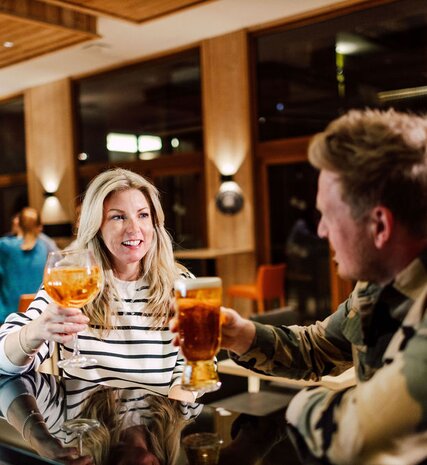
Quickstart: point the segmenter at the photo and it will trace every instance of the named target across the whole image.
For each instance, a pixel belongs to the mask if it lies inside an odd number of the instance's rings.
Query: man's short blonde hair
[[[386,111],[366,109],[368,110],[353,110],[329,124],[325,131],[314,136],[309,147],[308,154],[311,164],[317,168],[336,172],[340,177],[343,200],[350,205],[354,218],[359,219],[369,210],[376,205],[383,205],[392,211],[396,219],[413,235],[422,237],[427,235],[427,121],[425,117],[399,112],[392,109]]]

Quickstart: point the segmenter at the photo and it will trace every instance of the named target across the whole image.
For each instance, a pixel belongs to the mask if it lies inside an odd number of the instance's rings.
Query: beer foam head
[[[216,288],[221,287],[222,283],[221,278],[217,277],[200,277],[192,279],[186,278],[182,278],[175,280],[174,285],[175,290],[179,291],[183,296],[187,290],[201,289]]]

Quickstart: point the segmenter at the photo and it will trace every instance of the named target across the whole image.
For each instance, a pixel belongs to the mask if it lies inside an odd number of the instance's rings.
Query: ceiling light
[[[107,140],[107,149],[112,152],[136,153],[138,150],[137,142],[137,138],[134,134],[114,133],[108,133],[106,138]]]
[[[2,43],[3,47],[7,48],[11,48],[15,45],[14,42],[8,41],[6,41]]]

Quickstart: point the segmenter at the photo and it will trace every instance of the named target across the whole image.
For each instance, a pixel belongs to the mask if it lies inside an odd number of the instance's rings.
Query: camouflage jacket
[[[287,419],[301,434],[312,453],[335,464],[408,465],[427,462],[427,314],[427,252],[397,275],[393,283],[382,287],[368,283],[359,282],[347,300],[327,319],[310,326],[272,327],[256,323],[256,337],[248,352],[239,357],[232,356],[236,362],[255,371],[287,377],[319,380],[322,375],[339,373],[354,364],[357,376],[356,386],[338,391],[333,391],[324,387],[309,388],[298,393],[293,399],[287,411]]]

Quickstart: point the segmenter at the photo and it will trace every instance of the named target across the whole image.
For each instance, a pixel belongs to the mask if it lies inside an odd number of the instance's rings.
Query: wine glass
[[[83,435],[89,431],[95,428],[100,426],[99,420],[84,418],[77,418],[70,420],[64,422],[61,427],[62,430],[69,433],[73,433],[77,434],[79,455],[83,457]]]
[[[99,292],[102,280],[100,268],[96,261],[92,252],[87,249],[83,250],[58,251],[49,253],[45,267],[43,282],[46,291],[49,295],[58,305],[68,308],[81,308],[93,300]],[[58,366],[62,368],[71,367],[71,368],[82,367],[95,364],[97,360],[80,354],[77,333],[74,336],[74,345],[72,357],[58,362]]]

